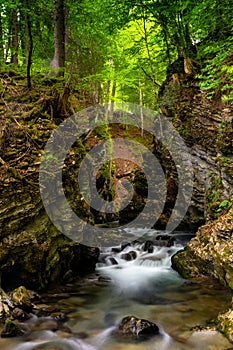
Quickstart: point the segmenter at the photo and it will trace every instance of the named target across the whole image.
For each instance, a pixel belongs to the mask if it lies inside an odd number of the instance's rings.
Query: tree
[[[57,75],[60,76],[64,76],[65,58],[65,17],[64,0],[54,0],[53,4],[54,8],[54,57],[52,63],[52,67],[57,70],[58,70]]]
[[[26,44],[27,52],[27,58],[26,62],[27,66],[27,85],[28,89],[31,89],[31,69],[32,61],[33,45],[33,41],[31,23],[30,15],[29,8],[30,10],[29,1],[31,0],[24,0],[25,16],[26,31],[27,45]]]
[[[10,32],[12,37],[11,48],[11,63],[16,64],[18,64],[18,51],[19,47],[18,32],[18,11],[17,7],[16,7],[11,10],[11,19],[10,23],[9,34]]]

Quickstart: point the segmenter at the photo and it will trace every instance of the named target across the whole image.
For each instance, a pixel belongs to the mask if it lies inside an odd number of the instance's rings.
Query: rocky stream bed
[[[44,349],[57,350],[68,349],[72,350],[143,349],[185,350],[192,349],[211,349],[225,350],[230,349],[231,345],[221,333],[221,328],[217,320],[218,313],[230,306],[232,293],[229,289],[218,283],[216,279],[196,278],[186,280],[179,276],[177,272],[171,268],[171,257],[182,248],[192,235],[179,233],[172,236],[153,230],[145,230],[146,240],[140,240],[132,242],[124,242],[119,246],[102,248],[95,272],[84,278],[71,278],[63,286],[52,288],[39,296],[21,287],[7,296],[2,294],[2,301],[1,306],[7,306],[10,311],[7,321],[1,331],[0,348],[6,350],[40,350]]]

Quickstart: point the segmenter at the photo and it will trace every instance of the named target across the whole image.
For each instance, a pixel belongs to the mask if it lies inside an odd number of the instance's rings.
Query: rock
[[[14,310],[13,308],[12,315],[14,318],[15,319],[19,320],[20,321],[24,321],[29,319],[30,317],[28,313],[23,310],[19,308],[15,308]]]
[[[11,311],[14,307],[14,306],[8,295],[4,292],[2,288],[0,288],[0,319],[3,318],[10,316],[11,312]]]
[[[218,279],[222,284],[227,285],[233,290],[233,240],[230,238],[233,233],[233,212],[231,208],[228,213],[220,216],[216,221],[208,223],[199,229],[195,237],[191,239],[187,245],[186,249],[180,251],[172,257],[172,267],[180,273],[182,277],[186,278],[202,276],[209,276]]]
[[[148,252],[149,253],[153,253],[153,248],[154,250],[153,243],[153,242],[149,240],[147,241],[146,241],[144,245],[143,250]]]
[[[129,242],[122,242],[121,245],[121,251],[123,251],[126,247],[131,246],[131,243]]]
[[[151,336],[159,334],[159,330],[158,326],[154,323],[144,319],[140,319],[134,316],[127,316],[122,319],[122,320],[119,326],[119,330],[121,333],[136,336]]]
[[[123,259],[127,261],[130,261],[136,259],[137,255],[138,254],[134,251],[130,251],[130,252],[122,254],[121,257]]]
[[[27,311],[31,311],[32,307],[30,296],[27,290],[24,286],[21,286],[11,292],[10,294],[12,302],[13,302],[14,306],[18,307],[23,310]]]
[[[124,253],[121,255],[121,259],[128,261],[132,260],[132,258],[130,254],[128,253]]]
[[[133,260],[137,258],[137,254],[136,251],[130,251],[129,253]]]
[[[72,270],[68,270],[64,275],[62,279],[62,283],[69,283],[73,281],[74,279],[74,274]]]
[[[229,340],[229,341],[233,343],[233,309],[229,309],[227,312],[219,314],[217,318],[218,324],[220,330]]]
[[[114,247],[110,250],[114,253],[118,253],[121,252],[121,248],[115,247]]]
[[[58,231],[49,220],[45,212],[42,211],[31,224],[25,225],[24,231],[20,231],[16,233],[9,234],[0,245],[0,267],[2,287],[4,289],[12,290],[23,284],[26,288],[38,290],[45,289],[49,284],[60,283],[67,271],[71,270],[74,276],[80,275],[84,275],[93,271],[98,260],[99,253],[99,249],[95,247],[88,247],[73,241]]]
[[[6,320],[5,323],[4,328],[1,334],[1,336],[2,338],[13,337],[19,336],[24,334],[24,333],[14,322],[10,320]]]
[[[109,264],[110,262],[110,265],[118,265],[118,264],[117,260],[113,257],[110,257],[106,259]]]

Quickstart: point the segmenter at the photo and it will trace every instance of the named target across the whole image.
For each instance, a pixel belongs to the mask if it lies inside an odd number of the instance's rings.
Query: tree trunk
[[[58,70],[57,75],[58,76],[64,76],[65,58],[65,19],[64,0],[54,0],[54,53],[54,57],[52,62],[52,66],[53,68]]]
[[[140,110],[141,126],[141,136],[143,137],[144,122],[143,109],[143,100],[142,85],[140,81],[139,82],[139,96]]]
[[[4,57],[3,42],[3,35],[2,20],[1,10],[2,10],[0,6],[0,63],[3,63],[4,61]]]
[[[11,51],[11,63],[16,64],[18,64],[18,11],[16,7],[14,10],[13,8],[11,13],[12,23],[12,34]]]
[[[27,52],[27,58],[26,62],[27,66],[27,85],[28,89],[31,89],[31,68],[32,60],[33,42],[31,26],[31,23],[29,11],[30,6],[29,3],[30,0],[24,0],[24,7],[26,12],[25,14],[26,30],[27,42],[26,46]]]

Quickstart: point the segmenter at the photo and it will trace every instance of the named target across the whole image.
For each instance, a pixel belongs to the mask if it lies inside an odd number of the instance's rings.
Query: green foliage
[[[72,0],[67,0],[65,4],[66,26],[66,57],[65,82],[70,84],[78,90],[85,104],[90,104],[119,101],[128,101],[140,104],[140,97],[144,106],[157,108],[157,97],[160,87],[166,76],[168,67],[178,58],[192,58],[201,69],[198,75],[201,90],[205,90],[209,99],[219,96],[225,101],[233,102],[232,84],[233,78],[232,58],[233,44],[233,18],[232,14],[233,0],[214,1],[210,0],[170,0],[139,1],[93,0],[83,0],[79,2]],[[26,61],[28,46],[25,15],[30,14],[34,47],[33,51],[32,70],[33,75],[41,74],[50,75],[54,73],[51,66],[54,53],[53,32],[54,25],[53,12],[53,1],[40,0],[36,2],[28,0],[28,7],[23,1],[17,0],[3,1],[0,6],[1,16],[2,35],[0,39],[0,62],[3,66],[5,61],[10,62],[14,50],[12,40],[12,11],[17,10],[18,42],[18,57],[21,68],[26,72]]]
[[[233,203],[233,194],[229,199],[225,199],[222,201],[221,202],[218,206],[217,211],[216,209],[217,213],[220,213],[224,211],[224,210],[228,210],[232,207]]]

